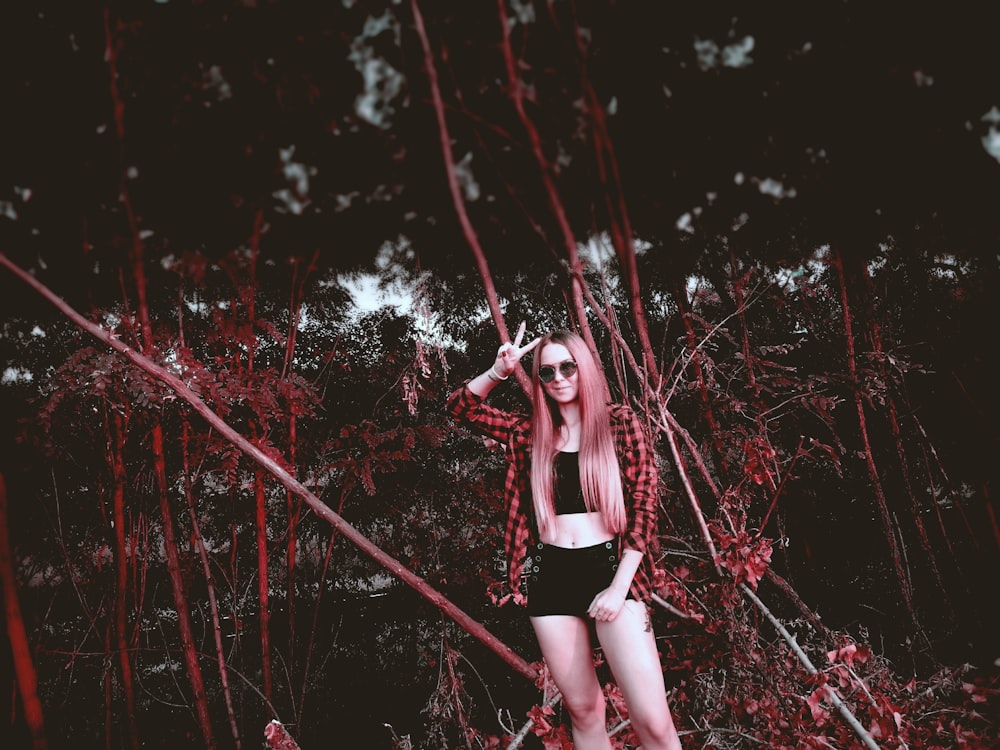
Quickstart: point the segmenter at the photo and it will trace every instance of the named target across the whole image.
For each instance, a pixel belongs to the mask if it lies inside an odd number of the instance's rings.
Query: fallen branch
[[[369,557],[412,588],[494,652],[518,673],[533,681],[539,676],[533,667],[479,623],[405,566],[376,545],[311,492],[276,461],[250,442],[216,414],[179,378],[85,318],[43,284],[0,253],[0,266],[6,267],[64,314],[77,326],[124,356],[154,379],[164,384],[185,401],[217,431],[266,470],[286,488],[303,499],[318,516],[328,522]]]
[[[754,602],[788,644],[796,656],[811,676],[819,672],[799,645],[794,637],[746,584],[740,584],[740,588],[749,599]],[[824,685],[826,696],[869,750],[880,750],[879,746],[865,729],[836,692],[830,685]]]

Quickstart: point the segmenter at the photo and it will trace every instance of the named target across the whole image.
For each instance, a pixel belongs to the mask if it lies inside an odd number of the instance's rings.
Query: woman
[[[669,709],[648,607],[652,591],[652,555],[656,545],[656,465],[637,418],[628,406],[605,403],[602,370],[578,335],[560,330],[521,346],[526,326],[522,321],[514,341],[501,345],[493,365],[450,395],[447,408],[460,421],[505,445],[508,464],[505,490],[508,513],[505,535],[510,585],[517,592],[522,574],[527,580],[527,610],[543,656],[569,714],[576,749],[610,750],[603,693],[593,664],[590,635],[592,626],[628,707],[633,726],[645,750],[679,750],[681,746]],[[521,357],[537,347],[532,369],[534,411],[530,417],[504,411],[484,403],[489,392],[513,373]]]

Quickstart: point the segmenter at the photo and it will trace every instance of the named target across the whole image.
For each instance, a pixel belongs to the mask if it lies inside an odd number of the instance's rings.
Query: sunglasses
[[[572,360],[566,360],[556,365],[544,365],[539,367],[538,374],[540,380],[544,383],[550,383],[555,379],[556,367],[564,379],[568,379],[577,373],[578,369],[577,363]]]

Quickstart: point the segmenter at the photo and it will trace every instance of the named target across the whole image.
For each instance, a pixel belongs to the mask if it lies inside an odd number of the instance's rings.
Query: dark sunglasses
[[[565,360],[556,366],[550,365],[539,366],[538,375],[542,383],[550,383],[555,379],[556,367],[558,367],[559,373],[567,380],[578,372],[578,364],[572,360]]]

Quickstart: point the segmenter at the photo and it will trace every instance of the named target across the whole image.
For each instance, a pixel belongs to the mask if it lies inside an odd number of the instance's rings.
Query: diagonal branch
[[[742,591],[761,611],[787,643],[800,662],[810,675],[816,675],[818,671],[791,633],[790,633],[778,619],[754,593],[752,589],[745,584],[739,584]],[[825,693],[827,698],[837,709],[840,714],[869,750],[879,750],[879,746],[850,710],[833,688],[827,683]]]
[[[526,661],[479,623],[397,560],[376,545],[311,492],[276,461],[250,442],[216,414],[184,382],[161,366],[131,348],[105,330],[86,319],[44,285],[0,253],[0,264],[30,286],[65,315],[77,326],[124,356],[154,379],[165,385],[185,401],[219,433],[260,465],[290,491],[303,499],[318,516],[330,524],[376,562],[416,591],[453,620],[468,633],[482,642],[518,673],[531,680],[537,679],[536,670]]]
[[[599,359],[597,346],[588,322],[584,301],[582,272],[583,266],[566,209],[553,176],[550,164],[545,155],[540,133],[525,110],[523,92],[517,70],[517,64],[510,41],[510,25],[503,0],[498,0],[497,5],[501,31],[501,49],[505,65],[508,93],[520,121],[529,139],[532,154],[536,162],[552,214],[558,224],[566,252],[570,274],[571,296],[577,325],[582,336],[595,358]],[[605,391],[609,395],[607,383],[604,383]]]
[[[445,111],[433,55],[417,0],[411,0],[415,28],[420,39],[424,55],[424,64],[430,89],[431,98],[436,116],[443,159],[452,201],[465,239],[472,251],[484,288],[487,303],[501,341],[511,341],[488,263],[477,233],[466,210],[451,148],[451,139],[445,115]],[[520,384],[526,395],[531,393],[530,382],[522,367],[518,366],[515,371]]]

